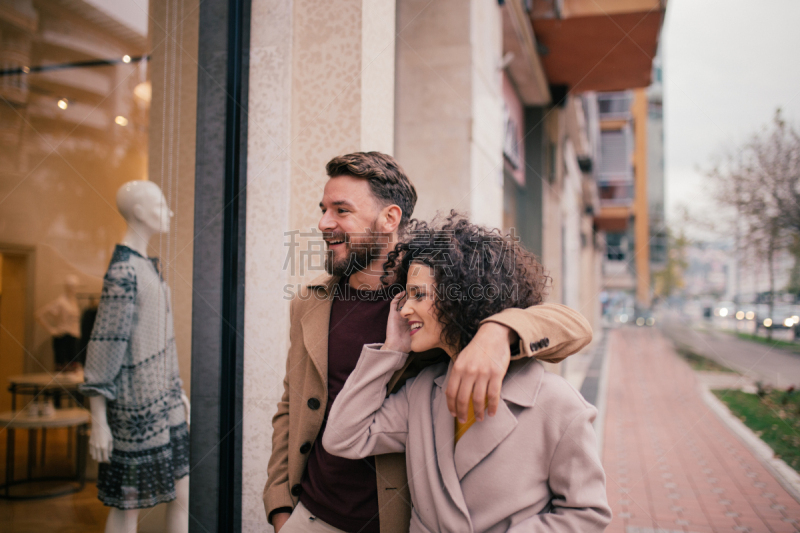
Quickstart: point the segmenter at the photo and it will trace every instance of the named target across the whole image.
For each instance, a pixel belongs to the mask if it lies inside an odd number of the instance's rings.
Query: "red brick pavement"
[[[694,374],[655,328],[623,328],[611,331],[608,344],[609,374],[603,457],[607,478],[608,499],[614,513],[614,520],[607,530],[611,533],[654,533],[654,530],[697,533],[746,531],[779,533],[800,531],[800,506],[706,406],[701,398]]]

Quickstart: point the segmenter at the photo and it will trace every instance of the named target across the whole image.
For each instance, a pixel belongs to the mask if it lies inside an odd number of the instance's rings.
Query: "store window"
[[[192,340],[195,143],[197,95],[198,0],[12,0],[0,3],[0,359],[0,453],[2,459],[0,515],[4,530],[59,530],[104,531],[107,519],[121,509],[139,509],[139,531],[165,531],[165,513],[177,513],[188,521],[188,425]],[[106,444],[99,436],[104,427],[109,432]]]

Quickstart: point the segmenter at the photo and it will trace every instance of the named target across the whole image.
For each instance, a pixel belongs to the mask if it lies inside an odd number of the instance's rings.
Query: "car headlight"
[[[649,317],[646,321],[646,323],[648,326],[652,326],[655,324],[655,320],[653,317]]]
[[[784,320],[784,326],[788,328],[793,326],[794,325],[794,321],[792,318],[788,318]]]
[[[636,320],[636,325],[639,326],[643,326],[645,323],[645,319],[642,317],[638,317]]]
[[[771,326],[773,322],[771,318],[766,318],[765,320],[764,318],[763,325],[766,327],[771,327]]]
[[[755,318],[755,314],[753,311],[749,311],[745,314],[745,318],[748,320],[752,320]]]
[[[745,313],[742,311],[738,311],[735,316],[737,320],[743,320],[745,317]]]

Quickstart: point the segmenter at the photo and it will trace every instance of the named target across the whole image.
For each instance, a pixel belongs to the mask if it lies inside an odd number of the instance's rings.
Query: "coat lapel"
[[[487,456],[512,433],[519,422],[508,406],[509,402],[528,408],[534,405],[541,384],[544,367],[538,361],[526,359],[511,364],[501,391],[501,400],[496,415],[492,417],[486,416],[482,422],[475,422],[459,440],[455,448],[454,461],[459,481]]]
[[[435,381],[432,419],[434,420],[434,438],[438,467],[444,486],[458,509],[461,513],[467,527],[453,527],[452,531],[472,531],[472,524],[456,470],[454,459],[454,420],[447,407],[446,397],[442,386],[450,372],[451,364],[446,375],[439,376]]]
[[[308,290],[312,291],[312,297],[318,300],[313,307],[301,317],[304,344],[307,352],[319,374],[322,381],[327,389],[328,369],[328,337],[332,299],[332,287],[339,279],[334,277],[328,277],[322,281],[316,280],[308,285]]]
[[[496,415],[492,417],[486,416],[482,422],[475,422],[462,436],[455,447],[454,462],[459,481],[463,479],[466,474],[494,450],[516,428],[518,421],[504,401],[499,403]]]

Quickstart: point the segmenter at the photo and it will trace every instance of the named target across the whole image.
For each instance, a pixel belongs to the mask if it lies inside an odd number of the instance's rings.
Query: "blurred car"
[[[751,321],[755,320],[756,316],[756,306],[752,304],[741,304],[738,308],[734,316],[736,320],[741,321]]]
[[[786,329],[793,328],[800,323],[800,315],[796,306],[781,304],[777,304],[773,306],[772,314],[770,313],[768,305],[759,306],[756,318],[756,331],[761,328],[770,329]]]
[[[635,312],[633,308],[629,307],[624,307],[617,310],[613,315],[613,319],[616,324],[625,325],[623,324],[634,323],[635,319]]]
[[[655,325],[655,318],[650,310],[647,310],[638,312],[634,323],[638,326],[646,326],[651,327]]]
[[[730,318],[734,317],[737,310],[737,307],[735,303],[731,301],[722,301],[717,304],[714,308],[714,316],[719,317],[726,318]]]

